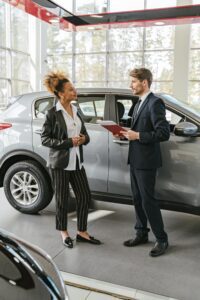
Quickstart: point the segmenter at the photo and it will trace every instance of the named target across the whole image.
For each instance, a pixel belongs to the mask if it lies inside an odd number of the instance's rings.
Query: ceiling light
[[[165,22],[160,21],[153,23],[158,26],[166,25],[165,24]]]
[[[60,22],[60,19],[57,17],[54,17],[50,19],[49,20],[50,23],[55,23],[53,24],[58,23]]]
[[[95,30],[95,27],[93,26],[86,26],[88,30]]]
[[[93,14],[95,15],[90,15],[90,17],[97,18],[103,18],[103,16],[101,15],[97,15]]]

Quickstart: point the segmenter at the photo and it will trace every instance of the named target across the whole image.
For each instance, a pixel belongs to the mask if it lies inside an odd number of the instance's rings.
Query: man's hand
[[[139,138],[139,132],[133,131],[134,130],[130,130],[126,131],[120,131],[120,132],[123,136],[129,140],[138,140]]]
[[[118,134],[114,134],[113,132],[113,137],[118,138],[121,136]]]

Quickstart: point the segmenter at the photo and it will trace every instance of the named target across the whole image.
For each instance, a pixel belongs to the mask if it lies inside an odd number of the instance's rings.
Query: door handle
[[[37,134],[41,135],[42,131],[42,129],[36,129],[34,132]]]
[[[114,138],[113,142],[118,144],[127,145],[129,144],[129,141],[125,140],[120,140],[116,139],[116,141]]]

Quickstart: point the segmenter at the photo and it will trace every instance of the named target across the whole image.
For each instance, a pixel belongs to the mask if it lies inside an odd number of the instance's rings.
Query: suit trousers
[[[162,217],[158,202],[154,196],[155,185],[156,175],[157,169],[135,169],[131,167],[130,171],[131,177],[131,184],[136,215],[136,223],[135,227],[137,234],[144,233],[148,233],[149,229],[147,227],[147,220],[148,220],[152,230],[158,242],[164,242],[168,240],[167,234],[164,230],[164,226]]]
[[[67,230],[67,216],[68,210],[69,188],[69,184],[71,184],[73,190],[75,195],[76,200],[77,214],[77,229],[80,231],[87,231],[87,223],[89,203],[91,199],[91,194],[86,174],[84,167],[82,167],[81,170],[79,169],[72,171],[68,171],[61,169],[51,169],[52,181],[55,195],[56,205],[56,229],[62,231]]]

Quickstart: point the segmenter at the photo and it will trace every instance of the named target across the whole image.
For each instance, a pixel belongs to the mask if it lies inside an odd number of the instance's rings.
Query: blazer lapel
[[[68,136],[66,123],[65,122],[63,115],[61,110],[57,111],[56,110],[57,119],[60,125],[61,129],[65,132],[66,136]]]
[[[152,93],[150,93],[144,101],[139,109],[138,113],[137,114],[135,119],[134,119],[132,127],[133,127],[137,120],[139,116],[143,110],[144,108],[147,104],[150,98]]]

